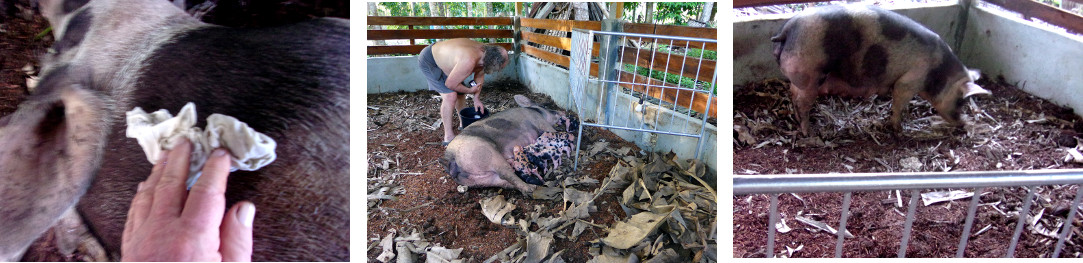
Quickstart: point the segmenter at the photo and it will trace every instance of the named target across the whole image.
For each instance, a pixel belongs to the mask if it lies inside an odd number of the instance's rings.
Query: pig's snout
[[[555,126],[555,130],[568,132],[576,131],[579,127],[579,120],[574,116],[567,115],[563,115],[558,118]]]

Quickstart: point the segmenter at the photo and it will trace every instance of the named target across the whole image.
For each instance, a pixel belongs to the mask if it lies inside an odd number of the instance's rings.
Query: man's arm
[[[472,72],[477,62],[477,58],[470,59],[474,56],[466,55],[464,54],[457,62],[445,82],[445,86],[454,91],[465,94],[474,93],[478,92],[478,88],[473,88],[462,85],[462,83]]]
[[[478,68],[474,73],[474,79],[476,92],[473,93],[475,110],[478,112],[484,112],[484,107],[481,101],[480,97],[481,91],[485,80],[485,74],[482,68]]]

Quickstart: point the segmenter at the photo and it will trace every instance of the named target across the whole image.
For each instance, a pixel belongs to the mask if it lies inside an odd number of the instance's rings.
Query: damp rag
[[[274,161],[276,144],[273,139],[250,128],[247,124],[227,115],[211,114],[207,119],[207,126],[205,130],[195,127],[196,119],[195,105],[189,101],[174,117],[165,108],[149,113],[138,107],[126,113],[127,125],[126,136],[137,140],[145,153],[149,162],[153,164],[160,158],[164,150],[170,150],[179,139],[186,138],[192,143],[188,178],[186,182],[187,188],[191,187],[201,174],[202,168],[213,149],[225,148],[231,156],[231,172],[238,170],[253,171],[263,167]]]

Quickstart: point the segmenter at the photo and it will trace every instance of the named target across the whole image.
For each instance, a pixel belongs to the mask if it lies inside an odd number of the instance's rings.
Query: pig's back
[[[538,108],[532,108],[520,107],[518,108],[511,108],[494,114],[487,118],[472,124],[464,129],[460,135],[482,138],[486,141],[491,143],[499,150],[506,155],[510,156],[512,146],[518,146],[522,147],[532,143],[542,132],[543,124],[537,120],[544,118]]]
[[[816,71],[841,77],[854,86],[866,86],[889,85],[910,67],[920,64],[928,64],[940,60],[940,56],[948,48],[938,35],[905,16],[874,6],[829,6],[808,10],[798,14],[789,20],[772,40],[779,43],[774,52],[780,63],[788,54],[790,59],[800,59],[799,63],[816,67]]]
[[[210,113],[219,113],[235,117],[276,140],[278,157],[275,162],[257,172],[231,172],[226,198],[230,205],[240,200],[249,200],[257,205],[253,261],[348,261],[349,212],[348,205],[349,177],[348,162],[349,152],[348,27],[341,20],[321,19],[280,28],[247,30],[211,27],[178,35],[173,42],[159,47],[145,62],[130,96],[116,97],[121,111],[137,106],[148,110],[165,109],[175,112],[186,102],[195,102],[201,128]],[[124,137],[124,125],[119,121],[109,138],[101,171],[79,207],[110,251],[118,251],[127,210],[137,184],[149,175],[151,168],[135,140]],[[307,31],[302,38],[280,37]],[[114,115],[121,122],[123,112]]]

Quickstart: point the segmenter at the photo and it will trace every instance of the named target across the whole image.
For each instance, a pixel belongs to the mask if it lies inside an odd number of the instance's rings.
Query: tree
[[[369,16],[379,16],[379,10],[377,4],[374,2],[369,2],[368,4]],[[386,45],[386,42],[383,40],[376,40],[374,45],[381,46]],[[380,30],[378,29],[383,29],[383,26],[373,26],[373,29]]]
[[[581,21],[585,21],[589,20],[589,15],[588,4],[584,2],[573,2],[571,4],[574,11],[574,16],[575,14],[574,20]]]
[[[703,27],[706,27],[710,25],[711,21],[711,16],[714,2],[705,2],[703,5],[702,10],[697,20],[704,23]]]
[[[653,18],[655,2],[649,2],[645,4],[646,8],[644,17],[645,19],[645,23],[652,24],[654,23],[654,18]]]

